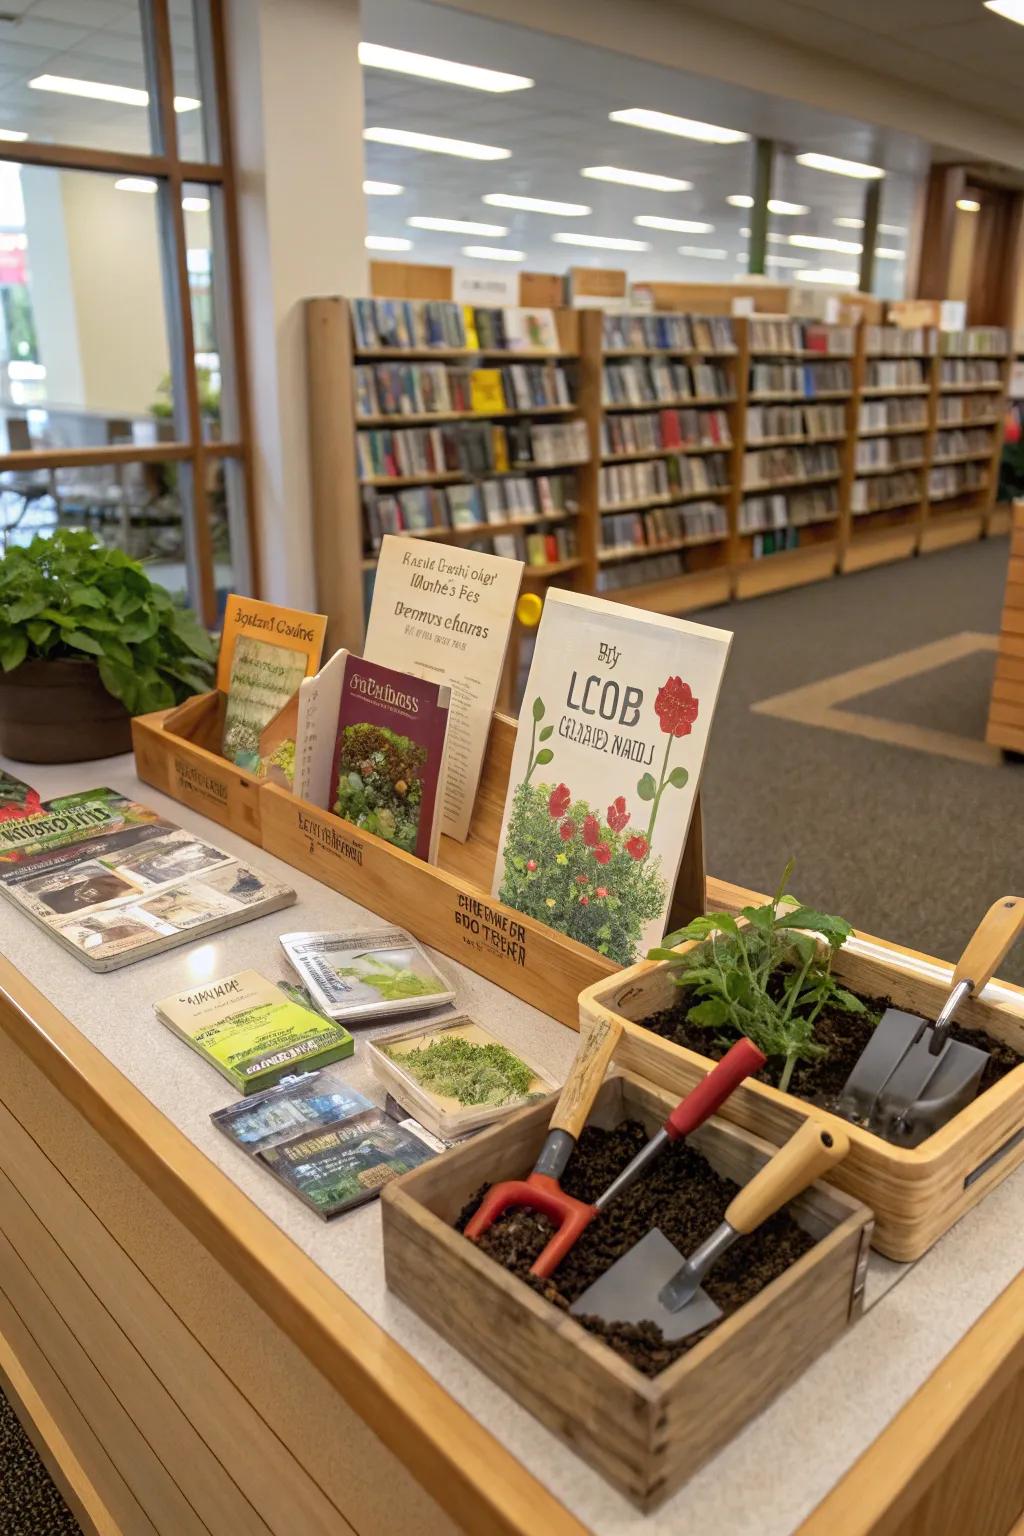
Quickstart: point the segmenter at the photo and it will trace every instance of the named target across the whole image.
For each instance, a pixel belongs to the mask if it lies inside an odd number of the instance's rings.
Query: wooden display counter
[[[1014,502],[1006,587],[1000,630],[995,676],[992,689],[986,735],[987,742],[1017,754],[1024,754],[1024,501]]]
[[[1004,1536],[1024,1504],[1024,1171],[1012,1175],[913,1268],[871,1258],[864,1318],[654,1515],[643,1516],[384,1288],[379,1206],[371,1205],[324,1224],[213,1129],[208,1114],[232,1099],[231,1089],[155,1020],[151,1001],[183,985],[249,966],[283,972],[274,941],[281,931],[380,919],[222,830],[214,839],[293,882],[300,900],[292,909],[102,977],[90,972],[12,908],[0,912],[0,1379],[88,1536],[376,1536],[402,1528],[422,1536],[697,1536],[795,1536]],[[565,1074],[578,1040],[574,1033],[460,965],[438,956],[465,1007],[555,1075]],[[126,759],[92,771],[50,768],[31,775],[46,796],[98,777],[209,835],[207,822],[137,782]],[[360,1051],[344,1068],[357,1087],[369,1084]],[[709,902],[738,900],[744,893],[709,882]]]

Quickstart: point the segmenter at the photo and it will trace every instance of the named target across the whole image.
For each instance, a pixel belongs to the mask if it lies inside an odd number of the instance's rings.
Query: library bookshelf
[[[307,301],[309,396],[319,606],[329,617],[331,643],[362,649],[368,587],[382,530],[463,547],[477,544],[526,559],[523,587],[541,593],[553,582],[645,609],[678,614],[852,572],[1002,531],[993,510],[1013,352],[1005,332],[986,326],[955,333],[880,324],[870,315],[853,324],[830,325],[774,313],[745,316],[555,309],[549,347],[509,349],[489,346],[358,346],[350,301],[331,297]],[[398,437],[431,436],[437,427],[485,447],[483,461],[379,463],[370,452]],[[444,371],[442,401],[376,399],[373,381],[405,368]],[[546,403],[508,400],[510,371],[519,364],[533,369]],[[506,706],[518,671],[518,627],[506,672]],[[399,503],[416,508],[416,526],[387,523]],[[517,446],[508,457],[486,458],[498,436]],[[490,377],[492,389],[474,395],[472,380]],[[449,401],[447,387],[457,381],[464,394]]]

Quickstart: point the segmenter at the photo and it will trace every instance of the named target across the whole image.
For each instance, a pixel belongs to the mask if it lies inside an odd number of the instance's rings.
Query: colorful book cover
[[[370,1109],[344,1120],[256,1152],[257,1159],[325,1220],[377,1197],[385,1184],[436,1155],[435,1151],[380,1109]]]
[[[201,984],[161,1000],[154,1005],[158,1018],[245,1095],[274,1086],[281,1078],[300,1070],[310,1071],[353,1054],[353,1037],[337,1022],[293,1003],[276,985],[252,969],[222,979]]]
[[[279,939],[288,960],[306,986],[315,1005],[328,1016],[352,1022],[365,1019],[385,1021],[389,1016],[416,1008],[434,1008],[455,1001],[451,987],[413,937],[399,928],[365,933],[298,932],[282,934]]]
[[[257,773],[260,769],[260,734],[296,693],[303,678],[312,675],[319,668],[327,617],[290,609],[231,594],[227,602],[219,652],[216,685],[226,698],[222,745],[223,754],[228,760]]]
[[[277,1142],[340,1120],[373,1107],[372,1101],[349,1085],[336,1067],[329,1067],[287,1078],[281,1084],[240,1100],[211,1114],[213,1125],[235,1143],[251,1154]]]
[[[471,395],[472,411],[483,414],[491,414],[505,411],[506,402],[502,372],[498,369],[474,369],[471,375]]]
[[[0,821],[27,819],[41,814],[41,803],[39,794],[34,788],[5,771],[0,769]]]
[[[502,901],[627,967],[663,937],[702,770],[711,723],[732,637],[729,632],[553,588],[547,594],[537,637],[512,760],[493,891]]]
[[[451,688],[445,683],[434,682],[351,655],[347,657],[337,720],[331,779],[331,808],[336,815],[429,862],[435,861],[439,836]]]

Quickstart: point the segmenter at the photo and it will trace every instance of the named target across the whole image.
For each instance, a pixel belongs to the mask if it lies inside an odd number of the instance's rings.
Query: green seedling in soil
[[[768,1056],[782,1061],[777,1087],[785,1092],[798,1061],[811,1061],[826,1054],[826,1048],[815,1040],[815,1023],[826,1004],[853,1013],[866,1013],[865,1004],[837,981],[831,970],[835,954],[853,930],[845,920],[810,909],[786,891],[794,864],[790,859],[773,899],[761,906],[741,909],[742,924],[730,914],[719,913],[698,917],[687,926],[665,937],[661,946],[650,951],[648,958],[669,961],[675,983],[698,998],[687,1014],[690,1022],[716,1032],[718,1039],[728,1045],[741,1034],[748,1037]],[[676,946],[696,940],[699,947],[684,954],[675,953]]]

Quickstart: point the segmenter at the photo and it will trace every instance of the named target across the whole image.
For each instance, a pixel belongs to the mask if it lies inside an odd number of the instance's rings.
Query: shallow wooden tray
[[[653,1510],[821,1354],[861,1312],[872,1214],[864,1205],[828,1186],[815,1184],[788,1207],[795,1220],[819,1240],[813,1249],[657,1378],[650,1380],[452,1229],[453,1221],[481,1184],[528,1173],[548,1129],[550,1102],[533,1106],[386,1187],[381,1198],[386,1282],[403,1300],[643,1510]],[[621,1072],[605,1081],[589,1120],[608,1129],[626,1118],[640,1119],[653,1133],[676,1101],[672,1094]],[[771,1145],[716,1117],[689,1138],[722,1174],[745,1184],[772,1154]]]
[[[834,1173],[834,1183],[872,1206],[876,1217],[873,1246],[889,1258],[906,1262],[918,1258],[964,1214],[1024,1160],[1024,992],[992,984],[976,998],[968,998],[957,1015],[960,1025],[985,1029],[1021,1053],[1023,1062],[916,1149],[900,1148],[769,1085],[749,1080],[733,1092],[722,1114],[779,1146],[811,1112],[844,1127],[851,1140],[850,1154]],[[611,1013],[625,1022],[616,1061],[681,1094],[693,1087],[714,1065],[708,1058],[657,1036],[638,1022],[675,1002],[677,994],[667,963],[644,961],[586,989],[580,996],[580,1027]],[[834,972],[854,990],[889,997],[897,1007],[934,1019],[949,989],[950,966],[855,937],[836,956]]]
[[[213,692],[191,698],[176,708],[136,717],[132,720],[133,748],[139,777],[176,800],[252,842],[260,843],[260,778],[228,761],[220,754],[226,698],[223,693]]]

